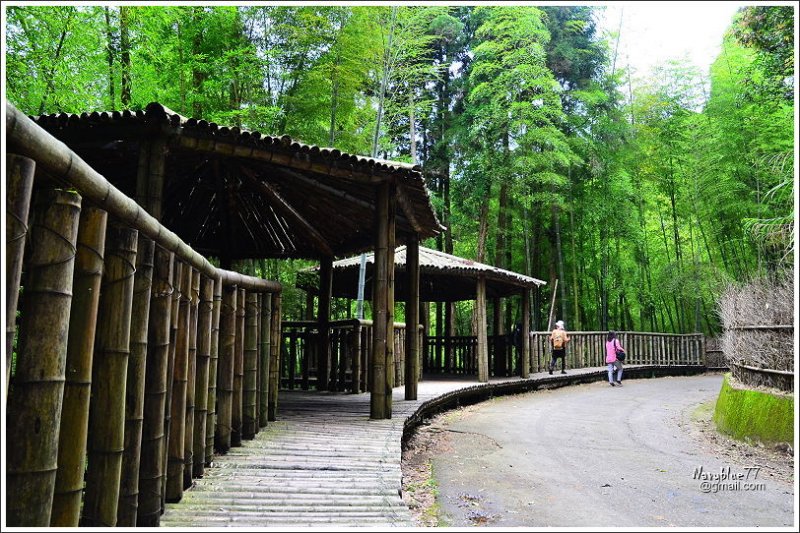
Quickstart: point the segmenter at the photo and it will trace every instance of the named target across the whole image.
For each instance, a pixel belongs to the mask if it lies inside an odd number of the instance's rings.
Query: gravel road
[[[710,402],[716,398],[721,387],[722,375],[630,380],[621,388],[597,383],[495,399],[471,408],[468,413],[445,425],[450,446],[448,452],[433,457],[433,472],[440,489],[438,500],[447,525],[459,527],[476,525],[545,527],[550,526],[648,527],[695,526],[790,526],[795,523],[790,458],[784,458],[784,476],[765,466],[758,454],[730,454],[703,439],[697,421],[704,409],[707,423]],[[731,475],[716,492],[714,483],[723,473]]]

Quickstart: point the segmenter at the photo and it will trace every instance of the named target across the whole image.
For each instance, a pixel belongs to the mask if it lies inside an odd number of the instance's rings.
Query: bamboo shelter
[[[6,477],[7,524],[11,526],[158,526],[166,501],[177,501],[213,459],[278,418],[281,311],[281,283],[239,274],[226,268],[238,259],[304,257],[326,259],[370,249],[378,243],[413,242],[440,232],[418,167],[361,157],[182,117],[154,103],[146,111],[42,116],[32,120],[7,103],[6,124],[9,197],[7,208],[9,257],[6,301],[10,310],[19,294],[20,319],[6,324],[7,335],[20,337],[6,359],[7,435],[16,444],[9,449]],[[373,418],[391,417],[390,371],[383,380],[384,394],[376,397]],[[385,320],[392,320],[393,274],[387,267],[381,289]],[[223,269],[212,264],[206,256],[218,258]],[[378,255],[392,256],[388,245]],[[391,347],[382,362],[391,361]]]

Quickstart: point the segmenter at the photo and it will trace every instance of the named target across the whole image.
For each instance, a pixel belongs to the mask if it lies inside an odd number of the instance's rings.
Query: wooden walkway
[[[427,380],[419,383],[418,401],[404,401],[402,387],[394,388],[393,418],[388,420],[369,420],[369,394],[324,393],[313,391],[280,391],[279,420],[271,423],[251,440],[221,456],[216,457],[215,461],[184,495],[181,502],[168,505],[161,525],[180,528],[234,526],[259,527],[413,527],[411,514],[401,497],[401,443],[405,422],[426,402],[445,398],[465,389],[479,389],[487,386],[479,384],[472,378],[457,380]],[[511,385],[515,382],[555,386],[604,379],[605,372],[602,368],[573,369],[566,375],[539,373],[526,380],[516,378],[492,379],[488,386]]]

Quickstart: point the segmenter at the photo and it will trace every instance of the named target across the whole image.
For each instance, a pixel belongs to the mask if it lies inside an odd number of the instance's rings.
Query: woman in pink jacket
[[[613,331],[609,331],[606,343],[605,342],[606,352],[606,360],[608,372],[608,377],[610,385],[613,386],[617,385],[622,386],[621,380],[623,371],[622,362],[617,358],[617,350],[624,352],[623,348],[616,337],[616,333]],[[614,376],[615,368],[617,374],[615,383]]]

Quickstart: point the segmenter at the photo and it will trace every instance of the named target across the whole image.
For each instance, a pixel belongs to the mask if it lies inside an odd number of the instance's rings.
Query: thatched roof
[[[525,288],[534,288],[547,283],[541,280],[493,266],[462,258],[424,247],[419,247],[420,275],[420,297],[422,301],[450,301],[473,300],[476,295],[476,283],[479,276],[484,276],[486,280],[488,298],[501,297],[518,294]],[[333,295],[339,297],[356,298],[360,263],[360,255],[333,262]],[[395,249],[395,293],[397,302],[406,298],[405,280],[406,246],[401,246]],[[318,290],[318,267],[314,267],[298,274],[297,287],[316,293]],[[375,254],[366,254],[367,267],[366,272],[365,298],[371,298],[372,273]]]
[[[396,185],[398,243],[415,231],[422,239],[437,235],[443,229],[436,218],[419,166],[370,158],[344,153],[339,150],[303,144],[288,137],[274,137],[179,115],[157,103],[152,103],[143,111],[104,112],[31,116],[40,126],[67,145],[126,194],[137,198],[136,179],[141,147],[160,136],[166,139],[165,185],[162,222],[195,249],[209,256],[240,258],[294,257],[315,258],[330,254],[341,256],[373,249],[377,186],[388,180]]]

